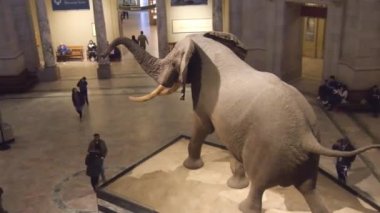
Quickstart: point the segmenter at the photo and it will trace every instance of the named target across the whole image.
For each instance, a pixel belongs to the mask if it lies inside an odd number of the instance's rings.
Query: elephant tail
[[[348,157],[356,155],[361,153],[367,150],[375,148],[380,148],[380,145],[371,145],[359,148],[352,151],[340,151],[327,148],[321,145],[313,135],[309,135],[302,141],[302,145],[305,150],[309,152],[321,155],[332,157]]]

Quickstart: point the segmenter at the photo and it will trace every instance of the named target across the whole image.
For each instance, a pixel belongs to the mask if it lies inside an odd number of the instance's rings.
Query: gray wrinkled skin
[[[318,131],[316,117],[310,105],[296,89],[282,81],[271,73],[257,71],[240,59],[236,54],[242,57],[241,51],[235,54],[232,50],[236,51],[228,40],[229,45],[225,45],[202,35],[191,35],[177,43],[174,49],[163,59],[153,59],[135,45],[131,47],[125,44],[135,56],[147,73],[155,78],[159,84],[170,86],[176,83],[191,83],[194,115],[194,120],[192,136],[188,148],[189,156],[183,163],[186,168],[197,169],[203,166],[203,162],[200,156],[202,143],[208,134],[215,132],[218,137],[226,146],[235,158],[231,165],[232,176],[227,183],[231,188],[245,188],[251,181],[249,196],[239,205],[240,211],[260,213],[262,208],[262,195],[265,190],[276,185],[287,186],[294,185],[304,197],[313,213],[324,213],[329,211],[315,189],[318,167],[319,155],[334,156],[350,156],[378,146],[365,147],[351,152],[336,151],[322,147],[318,142]],[[116,45],[123,42],[114,42],[110,45]]]

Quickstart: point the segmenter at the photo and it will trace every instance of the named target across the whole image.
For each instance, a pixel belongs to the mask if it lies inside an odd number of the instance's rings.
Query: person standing
[[[88,97],[87,88],[88,82],[87,84],[86,77],[83,77],[78,81],[77,86],[79,89],[80,93],[84,99],[87,105],[89,105]]]
[[[336,164],[336,169],[338,176],[338,180],[343,183],[346,184],[347,175],[348,171],[350,168],[352,163],[355,159],[356,156],[351,156],[353,157],[337,157]],[[344,151],[350,151],[354,150],[354,148],[347,137],[343,137],[345,138],[338,139],[337,142],[331,147],[335,150]]]
[[[93,152],[94,152],[98,153],[101,159],[101,173],[102,181],[105,182],[106,178],[105,179],[104,169],[104,165],[103,167],[105,157],[106,157],[108,151],[107,148],[105,141],[100,138],[100,134],[96,133],[92,136],[94,136],[94,138],[89,144],[88,149],[88,153]]]
[[[95,190],[99,182],[99,175],[101,174],[102,170],[102,161],[101,157],[99,153],[95,151],[90,151],[87,155],[85,161],[86,167],[87,165],[86,173],[91,179],[91,184],[94,190]]]
[[[138,40],[140,47],[144,49],[145,51],[146,47],[146,44],[150,44],[149,43],[146,36],[144,35],[143,31],[140,31],[140,35],[138,36]]]
[[[82,119],[83,112],[83,108],[85,101],[83,97],[76,87],[75,86],[72,90],[72,101],[75,108],[79,115],[80,119]]]

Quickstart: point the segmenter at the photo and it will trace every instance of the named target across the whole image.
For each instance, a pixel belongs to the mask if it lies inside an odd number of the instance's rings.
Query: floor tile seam
[[[365,154],[365,151],[364,153],[358,154],[358,155],[363,162],[364,162],[367,167],[378,181],[380,182],[380,171],[378,172],[376,168],[374,163],[371,162]],[[322,112],[325,113],[325,114],[336,128],[340,133],[340,134],[345,136],[349,138],[352,141],[350,137],[348,136],[346,131],[342,128],[340,126],[336,120],[327,112],[323,109],[322,108]]]

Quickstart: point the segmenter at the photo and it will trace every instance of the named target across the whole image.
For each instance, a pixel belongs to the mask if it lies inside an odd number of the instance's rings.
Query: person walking
[[[146,44],[149,44],[147,37],[144,35],[143,31],[140,31],[140,35],[138,36],[138,40],[140,47],[144,49],[145,51],[146,47]]]
[[[351,156],[353,157],[337,157],[336,164],[336,169],[338,177],[338,179],[341,183],[346,184],[347,175],[348,171],[350,168],[352,163],[355,159],[356,156]],[[354,148],[347,137],[343,137],[345,138],[338,139],[336,143],[332,146],[332,149],[342,151],[350,151],[354,150]]]
[[[102,169],[102,161],[101,157],[99,153],[95,151],[89,151],[87,155],[85,161],[86,167],[87,165],[86,173],[91,179],[91,184],[94,190],[95,190],[98,185],[99,181],[99,175],[101,175]]]
[[[136,43],[136,44],[140,44],[139,43],[136,38],[135,35],[131,35],[133,36],[131,37],[132,41]]]
[[[96,133],[92,136],[94,136],[94,138],[89,144],[88,149],[88,153],[93,152],[94,152],[98,153],[101,159],[101,173],[102,181],[105,182],[106,180],[104,172],[104,160],[106,156],[108,151],[107,148],[105,141],[100,138],[100,134]]]
[[[72,90],[72,101],[75,108],[79,115],[80,119],[82,119],[83,111],[83,107],[85,102],[84,98],[78,90],[78,89],[74,87]]]
[[[79,89],[80,94],[81,94],[85,101],[87,105],[89,105],[87,87],[88,84],[86,80],[86,77],[83,77],[78,81],[77,86]]]

